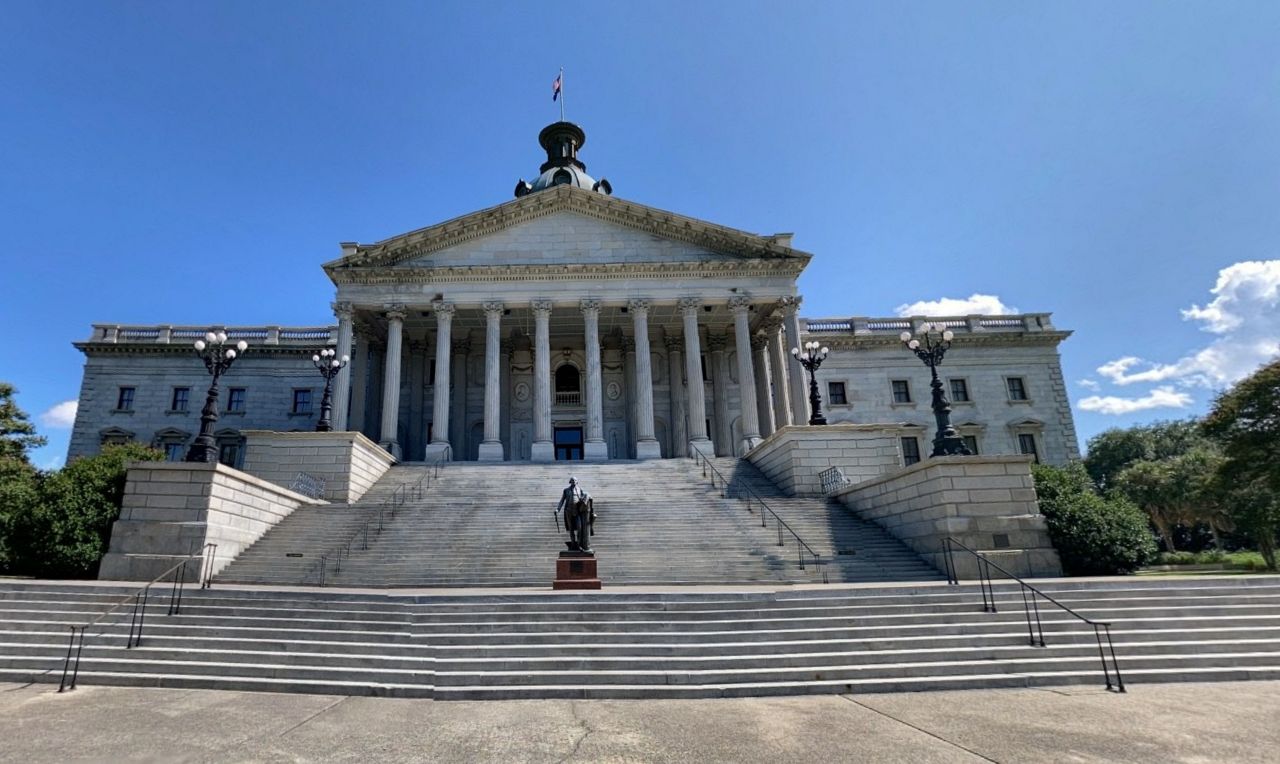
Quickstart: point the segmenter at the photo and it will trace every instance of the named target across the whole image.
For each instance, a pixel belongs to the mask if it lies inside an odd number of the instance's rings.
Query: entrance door
[[[583,460],[583,427],[565,427],[554,429],[555,457],[556,461]]]

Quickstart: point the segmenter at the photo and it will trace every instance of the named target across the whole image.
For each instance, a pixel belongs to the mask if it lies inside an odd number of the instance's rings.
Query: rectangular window
[[[966,448],[967,448],[971,455],[979,455],[978,443],[976,436],[966,435],[961,437]]]
[[[908,380],[893,380],[891,384],[893,399],[893,403],[911,403],[911,398],[909,384]]]
[[[164,446],[166,460],[172,462],[178,462],[183,460],[184,456],[184,446],[180,443],[166,443]]]
[[[171,406],[171,411],[188,411],[190,387],[174,387],[173,392]]]
[[[309,389],[294,389],[293,394],[292,414],[309,414],[312,410],[312,391]]]
[[[964,379],[950,379],[949,382],[951,398],[951,402],[969,402],[970,399],[967,387],[967,381]]]
[[[129,411],[133,410],[135,391],[135,387],[120,387],[119,390],[116,410],[121,411]]]
[[[224,465],[230,467],[236,467],[239,454],[239,443],[224,443],[219,446],[219,462]]]
[[[1023,378],[1019,377],[1007,377],[1006,381],[1008,392],[1009,400],[1014,401],[1026,401],[1028,398]]]
[[[921,461],[918,437],[911,437],[902,437],[901,442],[904,464],[906,467]]]
[[[1035,436],[1032,434],[1018,434],[1019,451],[1022,455],[1031,455],[1036,463],[1040,463]]]
[[[246,404],[246,388],[238,387],[233,387],[228,389],[227,412],[244,412]]]
[[[828,382],[828,400],[831,405],[847,405],[847,400],[844,382]]]

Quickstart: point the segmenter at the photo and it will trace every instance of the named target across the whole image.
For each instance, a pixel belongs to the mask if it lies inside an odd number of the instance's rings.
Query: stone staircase
[[[818,499],[787,499],[749,464],[724,463],[751,477],[752,484],[825,560],[825,566],[799,566],[796,545],[788,533],[780,536],[771,518],[763,528],[759,510],[748,511],[745,503],[714,488],[691,459],[564,465],[449,463],[438,470],[415,464],[395,467],[356,505],[302,509],[285,519],[218,575],[218,582],[254,584],[318,584],[319,556],[327,553],[325,585],[362,587],[493,586],[548,586],[566,536],[552,512],[570,473],[593,495],[599,519],[593,541],[604,585],[790,583],[861,582],[941,579],[940,574],[898,541],[839,506]],[[396,491],[421,485],[423,494],[390,512]],[[350,553],[338,562],[332,550],[356,538]]]
[[[1018,589],[997,583],[998,613],[984,613],[977,586],[928,583],[672,592],[623,591],[590,593],[434,594],[220,587],[188,591],[180,614],[167,616],[167,591],[150,599],[141,646],[125,650],[131,610],[124,607],[90,630],[79,671],[79,683],[316,693],[432,697],[437,699],[718,697],[1086,684],[1103,686],[1093,630],[1051,606],[1040,609],[1048,647],[1030,647]],[[1280,678],[1280,576],[1048,581],[1043,589],[1087,617],[1110,621],[1125,683]],[[0,581],[0,681],[58,683],[66,653],[68,625],[89,621],[132,591],[118,584]]]

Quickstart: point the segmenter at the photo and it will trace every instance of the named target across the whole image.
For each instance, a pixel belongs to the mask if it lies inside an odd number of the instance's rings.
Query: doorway
[[[583,460],[583,427],[558,427],[554,429],[555,461]]]

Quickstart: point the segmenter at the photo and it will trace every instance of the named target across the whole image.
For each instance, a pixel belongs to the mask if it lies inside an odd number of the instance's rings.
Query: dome
[[[547,126],[539,133],[539,142],[547,153],[547,161],[540,166],[540,174],[531,185],[520,178],[515,189],[515,196],[520,197],[559,185],[568,185],[608,195],[612,193],[611,184],[605,179],[596,180],[586,172],[586,166],[577,156],[578,151],[585,143],[585,132],[576,124],[561,121]]]

